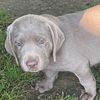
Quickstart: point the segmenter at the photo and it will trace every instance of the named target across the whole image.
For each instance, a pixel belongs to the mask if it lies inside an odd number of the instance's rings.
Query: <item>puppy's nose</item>
[[[35,58],[30,57],[26,62],[26,66],[30,69],[34,69],[38,64],[39,61],[37,57]]]

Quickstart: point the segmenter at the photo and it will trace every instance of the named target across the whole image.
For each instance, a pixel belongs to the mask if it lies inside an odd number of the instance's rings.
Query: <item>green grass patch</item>
[[[14,60],[13,60],[14,58],[7,53],[4,47],[4,44],[6,36],[6,29],[8,25],[12,22],[14,18],[12,18],[8,12],[6,10],[2,9],[1,11],[0,9],[0,100],[19,100],[20,97],[25,97],[25,93],[23,92],[25,92],[27,88],[31,90],[29,91],[33,90],[31,88],[32,84],[34,84],[34,82],[40,78],[39,75],[40,74],[34,73],[25,73],[16,65]],[[30,87],[27,86],[30,85]]]

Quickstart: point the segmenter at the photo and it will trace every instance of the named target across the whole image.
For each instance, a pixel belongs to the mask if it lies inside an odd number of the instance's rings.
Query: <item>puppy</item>
[[[16,63],[20,65],[24,71],[29,72],[37,72],[42,71],[46,74],[46,79],[37,83],[36,86],[36,90],[37,90],[41,93],[42,93],[49,90],[53,88],[53,85],[54,81],[57,77],[59,71],[69,71],[73,73],[78,77],[80,82],[83,86],[85,89],[85,93],[81,95],[80,99],[83,100],[93,100],[96,95],[96,82],[94,76],[91,71],[90,66],[100,62],[100,39],[99,34],[97,37],[97,33],[98,35],[100,31],[100,16],[98,16],[98,19],[96,18],[96,14],[99,13],[100,15],[100,5],[98,5],[94,7],[87,10],[78,12],[56,17],[49,15],[37,15],[31,14],[23,16],[15,20],[12,24],[8,26],[7,31],[7,35],[5,43],[5,47],[8,53],[15,57],[16,61]],[[95,27],[94,23],[97,24],[96,25],[98,26],[94,29],[90,27]],[[98,21],[92,20],[95,19],[99,21],[98,24],[95,23]],[[91,18],[91,14],[95,16]]]

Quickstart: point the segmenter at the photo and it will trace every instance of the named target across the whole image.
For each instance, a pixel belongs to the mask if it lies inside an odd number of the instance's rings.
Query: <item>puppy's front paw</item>
[[[83,95],[82,93],[79,100],[88,100],[88,94],[84,93]]]
[[[44,93],[44,92],[49,90],[53,88],[53,83],[46,81],[48,80],[42,80],[44,81],[40,81],[36,83],[36,85],[35,89],[39,91],[40,93]]]
[[[87,93],[86,94],[84,90],[82,90],[81,93],[80,99],[78,100],[94,100],[92,96],[93,95],[91,95]]]

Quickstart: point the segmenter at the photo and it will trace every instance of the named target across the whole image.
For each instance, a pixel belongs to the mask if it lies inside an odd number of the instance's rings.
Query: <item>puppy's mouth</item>
[[[40,58],[39,60],[35,60],[25,61],[27,62],[23,61],[22,60],[21,66],[23,70],[23,71],[28,72],[38,72],[44,69],[45,69],[45,68],[48,64],[49,61],[47,59],[46,62],[43,62]]]
[[[42,71],[37,68],[33,68],[35,69],[27,69],[29,70],[25,72],[37,72]]]
[[[28,72],[38,72],[44,69],[39,69],[41,68],[37,65],[34,67],[22,66],[23,71]]]
[[[36,62],[30,62],[29,64],[28,62],[27,66],[25,62],[22,66],[23,71],[28,72],[38,72],[42,70],[42,68],[39,62],[38,63]]]

